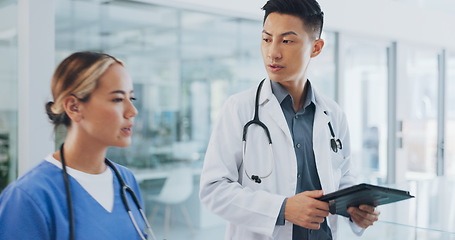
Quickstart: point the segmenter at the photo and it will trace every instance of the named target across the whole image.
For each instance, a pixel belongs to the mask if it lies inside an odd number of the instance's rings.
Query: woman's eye
[[[293,41],[289,40],[283,40],[283,43],[291,43]]]
[[[134,97],[130,98],[130,101],[134,101],[138,100]]]
[[[264,38],[263,41],[266,42],[270,42],[270,39]]]
[[[121,98],[117,98],[113,99],[113,102],[121,102],[124,100]]]

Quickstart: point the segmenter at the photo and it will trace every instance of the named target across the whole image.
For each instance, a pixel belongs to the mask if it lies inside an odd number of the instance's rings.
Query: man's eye
[[[283,43],[290,43],[294,41],[288,40],[283,40]]]
[[[266,42],[270,42],[270,39],[264,38],[263,37],[263,41]]]
[[[121,102],[124,100],[121,98],[117,98],[113,99],[113,102]]]

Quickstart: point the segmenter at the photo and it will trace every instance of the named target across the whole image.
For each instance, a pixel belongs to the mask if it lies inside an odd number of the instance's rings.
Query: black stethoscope
[[[259,97],[261,92],[262,86],[265,80],[264,78],[260,83],[257,89],[255,101],[255,111],[253,119],[245,124],[243,130],[243,138],[242,136],[243,144],[242,159],[244,166],[244,170],[247,177],[258,184],[262,182],[262,179],[266,178],[270,176],[273,170],[274,163],[274,159],[272,143],[270,133],[267,127],[263,122],[259,120],[258,107],[259,109]],[[254,124],[259,125],[265,132],[267,136],[269,143],[269,147],[272,158],[270,170],[267,174],[263,176],[253,175],[250,176],[246,168],[245,162],[246,140],[247,131],[249,126]],[[342,149],[342,144],[340,138],[336,139],[336,138],[331,124],[329,120],[328,124],[330,131],[332,137],[330,141],[331,149],[336,153]],[[327,115],[327,112],[323,112]]]
[[[154,235],[150,225],[146,217],[144,212],[141,207],[138,199],[134,192],[124,181],[122,177],[115,166],[107,159],[105,159],[105,163],[113,170],[121,186],[121,195],[122,201],[136,230],[142,239],[145,240],[147,239],[141,231],[138,226],[134,218],[128,203],[126,195],[126,192],[128,192],[132,198],[142,217],[146,225],[146,231],[148,231],[150,235],[145,236],[151,236],[154,240],[156,239]],[[65,184],[65,188],[67,193],[67,200],[69,215],[70,239],[73,240],[75,239],[74,230],[74,221],[72,201],[70,186],[68,178],[68,174],[66,170],[66,166],[63,151],[63,143],[60,148],[60,155],[62,164],[63,176]]]
[[[331,145],[331,149],[336,153],[338,152],[338,149],[342,150],[342,143],[340,139],[335,139],[335,135],[331,124],[329,121],[328,124],[331,134],[332,137],[330,141]],[[323,113],[327,114],[326,112]]]
[[[264,123],[259,120],[258,110],[259,104],[259,98],[261,90],[263,84],[265,79],[260,82],[260,83],[257,90],[255,102],[255,111],[253,119],[245,124],[243,130],[243,138],[242,136],[243,144],[242,159],[244,166],[244,170],[246,175],[250,180],[254,181],[259,184],[261,180],[270,176],[273,170],[274,162],[274,157],[271,137],[269,131],[267,127]],[[267,174],[263,176],[253,175],[250,176],[247,171],[245,161],[246,142],[246,138],[248,127],[253,124],[255,124],[260,126],[265,132],[267,136],[269,143],[269,148],[272,158],[270,169],[270,170]]]

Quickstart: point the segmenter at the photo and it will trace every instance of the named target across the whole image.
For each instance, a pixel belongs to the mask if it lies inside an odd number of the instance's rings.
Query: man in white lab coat
[[[245,240],[256,239],[319,239],[337,239],[337,216],[329,214],[329,204],[316,199],[323,195],[354,184],[355,180],[350,172],[350,151],[349,132],[345,115],[335,102],[317,93],[307,78],[307,69],[312,58],[320,54],[325,42],[320,38],[323,24],[323,14],[318,3],[314,0],[269,0],[264,6],[265,14],[262,35],[261,51],[268,76],[258,87],[232,96],[227,100],[212,133],[206,155],[200,183],[200,198],[202,203],[212,211],[228,221],[225,239]],[[362,205],[358,207],[349,207],[348,212],[351,216],[349,220],[352,230],[360,235],[363,230],[377,221],[379,213],[371,206]],[[247,124],[254,116],[255,121],[251,124]]]

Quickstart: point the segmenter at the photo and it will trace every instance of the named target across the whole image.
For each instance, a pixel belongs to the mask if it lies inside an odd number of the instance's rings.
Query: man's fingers
[[[323,191],[321,190],[316,190],[314,191],[306,191],[299,194],[301,194],[307,197],[309,197],[314,199],[315,200],[311,201],[311,207],[322,210],[329,211],[329,206],[327,202],[320,201],[314,198],[322,197],[321,196],[323,195]]]
[[[317,230],[319,230],[320,226],[320,224],[318,223],[311,223],[306,226],[301,226],[306,228],[308,229]]]
[[[314,219],[313,217],[306,226],[302,226],[309,229],[318,230],[320,228],[320,224],[324,222],[325,220],[325,218],[319,217],[314,217]]]
[[[322,196],[323,196],[323,191],[321,190],[316,190],[314,191],[307,191],[300,193],[302,194],[309,197],[314,198],[318,198]]]
[[[361,218],[365,219],[369,221],[377,221],[378,219],[378,215],[374,213],[374,209],[373,212],[369,212],[359,209],[354,208],[352,212],[353,212],[354,215],[356,215]]]
[[[323,195],[323,191],[319,190],[315,191],[308,191],[297,194],[289,198],[286,203],[285,210],[285,219],[295,224],[306,228],[315,230],[320,228],[320,224],[324,222],[326,217],[329,215],[329,207],[328,203],[315,199]]]
[[[359,209],[370,213],[374,213],[376,208],[372,206],[366,205],[361,205],[360,204]]]
[[[318,217],[327,217],[329,215],[329,211],[328,210],[320,209],[316,209],[312,215]]]
[[[373,207],[365,205],[363,205],[359,207],[349,207],[348,212],[351,216],[351,220],[357,224],[359,226],[363,228],[366,228],[374,224],[374,222],[378,220],[378,217],[380,213]]]
[[[372,225],[373,225],[374,222],[370,221],[367,220],[362,218],[357,215],[351,215],[351,217],[352,221],[356,223],[356,224],[362,228],[366,229],[367,228]]]

